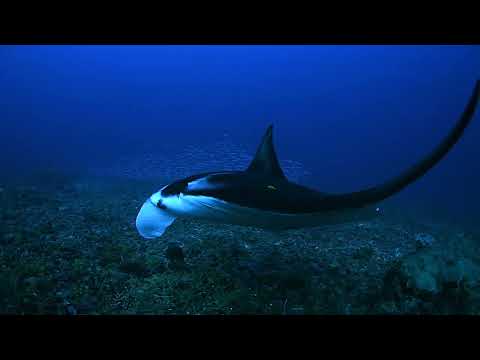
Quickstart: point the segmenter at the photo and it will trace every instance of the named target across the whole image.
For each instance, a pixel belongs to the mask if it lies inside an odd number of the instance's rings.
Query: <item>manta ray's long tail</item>
[[[480,81],[477,80],[474,90],[464,111],[457,123],[444,140],[426,157],[398,176],[380,185],[360,191],[346,194],[331,195],[331,201],[343,207],[360,207],[383,200],[392,195],[398,192],[421,177],[444,157],[460,138],[473,117],[477,105],[480,97]]]

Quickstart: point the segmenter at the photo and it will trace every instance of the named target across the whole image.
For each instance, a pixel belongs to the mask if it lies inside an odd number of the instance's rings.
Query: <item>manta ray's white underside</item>
[[[136,228],[143,238],[151,239],[162,236],[165,231],[174,221],[178,217],[191,218],[220,223],[243,225],[274,230],[293,228],[328,225],[357,220],[358,211],[327,212],[320,213],[292,214],[280,213],[244,207],[211,197],[195,195],[185,195],[181,193],[173,196],[163,197],[160,190],[149,198],[142,206],[136,220]],[[156,205],[160,200],[167,209],[160,209]]]
[[[161,236],[165,231],[174,221],[178,217],[198,219],[214,222],[254,226],[270,228],[281,228],[287,218],[291,221],[296,215],[281,214],[244,207],[229,203],[212,197],[202,196],[193,196],[181,194],[178,196],[162,197],[162,202],[167,208],[166,210],[158,208],[155,204],[157,203],[160,195],[157,192],[144,203],[136,219],[136,225],[139,232],[144,238],[155,238]]]

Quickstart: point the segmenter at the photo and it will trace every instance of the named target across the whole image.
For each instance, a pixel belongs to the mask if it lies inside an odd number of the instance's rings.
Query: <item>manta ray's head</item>
[[[163,198],[160,190],[159,192],[155,193],[145,201],[138,214],[136,220],[136,227],[141,236],[148,239],[152,239],[160,236],[165,232],[166,228],[172,224],[176,217],[168,208],[165,204],[167,199]]]
[[[136,219],[136,227],[141,236],[145,238],[150,239],[162,236],[165,231],[174,221],[177,217],[202,218],[205,213],[205,208],[197,201],[202,197],[194,196],[185,195],[186,190],[193,190],[210,188],[212,186],[206,179],[209,173],[203,173],[173,182],[165,186],[148,198],[140,209]]]

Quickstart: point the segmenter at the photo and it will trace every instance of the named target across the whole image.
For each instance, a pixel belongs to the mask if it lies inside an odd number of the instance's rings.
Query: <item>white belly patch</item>
[[[358,210],[335,212],[292,214],[281,213],[245,207],[211,197],[198,195],[186,195],[182,194],[163,197],[160,191],[151,196],[143,205],[137,217],[136,224],[139,233],[144,237],[149,239],[161,236],[177,217],[192,218],[215,222],[250,226],[274,230],[279,229],[295,228],[328,225],[354,221],[358,220]],[[156,206],[160,200],[165,209],[161,209]]]

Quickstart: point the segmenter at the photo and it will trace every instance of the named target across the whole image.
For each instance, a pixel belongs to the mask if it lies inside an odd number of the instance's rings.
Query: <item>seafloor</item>
[[[410,214],[408,210],[391,207],[379,218],[372,221],[331,227],[273,233],[252,228],[177,220],[160,239],[146,241],[137,234],[134,223],[137,212],[145,199],[158,187],[151,183],[135,181],[57,179],[26,184],[0,185],[0,314],[7,314],[359,314],[480,314],[480,236],[473,230]]]

